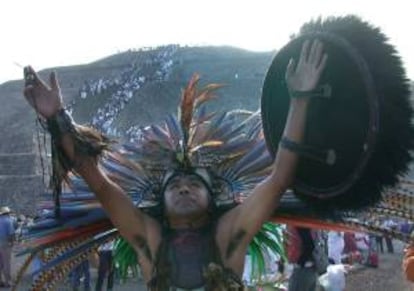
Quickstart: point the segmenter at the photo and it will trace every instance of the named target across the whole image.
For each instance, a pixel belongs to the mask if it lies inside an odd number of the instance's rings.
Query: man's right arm
[[[63,131],[59,128],[60,131],[58,136],[54,136],[64,152],[66,157],[74,166],[74,170],[81,175],[102,205],[114,225],[125,238],[134,246],[137,251],[146,255],[154,252],[153,248],[157,246],[159,238],[159,224],[154,220],[135,207],[133,203],[122,189],[110,180],[106,174],[100,169],[95,157],[90,157],[84,154],[76,152],[75,147],[75,140],[70,131]],[[41,79],[31,66],[24,69],[25,83],[24,94],[28,102],[34,109],[37,113],[47,120],[56,120],[57,114],[62,111],[63,105],[63,100],[58,80],[56,75],[53,71],[50,76],[50,81],[49,85]],[[69,122],[65,118],[63,122]],[[153,246],[150,252],[149,246]]]
[[[65,135],[62,140],[62,145],[66,154],[76,167],[75,168],[76,172],[81,175],[101,204],[107,213],[111,221],[125,239],[133,245],[138,252],[152,261],[152,255],[155,251],[155,247],[157,244],[157,234],[160,228],[159,223],[154,219],[144,213],[135,206],[127,194],[117,184],[110,180],[104,172],[99,166],[94,158],[82,156],[78,157],[74,151],[73,141],[70,135]]]

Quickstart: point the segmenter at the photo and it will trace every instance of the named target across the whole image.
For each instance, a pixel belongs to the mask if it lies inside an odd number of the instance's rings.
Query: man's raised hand
[[[29,66],[25,68],[24,76],[25,74],[25,80],[24,95],[29,104],[43,117],[47,119],[55,115],[59,110],[63,108],[63,103],[60,89],[58,81],[55,72],[50,73],[50,86],[45,83],[38,75],[33,69],[33,68]]]
[[[314,90],[318,84],[321,74],[325,68],[328,56],[323,50],[323,43],[315,38],[311,45],[309,40],[306,40],[303,44],[300,56],[297,65],[293,59],[290,60],[286,70],[286,76],[285,76],[288,87],[291,92],[308,92]]]

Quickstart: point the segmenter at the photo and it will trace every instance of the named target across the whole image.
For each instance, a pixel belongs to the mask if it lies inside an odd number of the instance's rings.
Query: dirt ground
[[[347,275],[347,284],[346,291],[414,291],[414,283],[411,284],[405,280],[401,271],[401,262],[403,245],[398,242],[394,242],[395,248],[395,253],[391,254],[388,253],[380,254],[379,268],[358,267]],[[129,281],[123,284],[116,284],[113,290],[126,291],[136,290],[141,291],[147,290],[144,285],[139,279],[130,279]],[[29,289],[30,283],[30,279],[27,275],[18,289],[24,291]],[[16,270],[22,263],[21,257],[13,260],[13,269]],[[92,268],[91,273],[93,287],[97,276],[96,268]],[[57,289],[60,291],[67,291],[72,290],[63,284]]]
[[[380,254],[379,268],[360,268],[350,273],[347,277],[347,282],[346,291],[410,291],[414,290],[414,283],[410,283],[406,281],[403,274],[402,275],[401,263],[403,255],[403,244],[394,241],[395,253],[392,254],[388,253]]]

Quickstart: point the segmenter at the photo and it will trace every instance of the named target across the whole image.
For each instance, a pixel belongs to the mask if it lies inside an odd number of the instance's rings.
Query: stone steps
[[[33,175],[0,175],[0,206],[8,206],[14,211],[18,213],[31,214],[35,214],[36,210],[36,206],[38,199],[45,190],[43,179],[41,175],[31,174]]]
[[[20,175],[32,175],[36,173],[36,155],[33,153],[14,153],[12,154],[0,154],[0,176],[5,175],[13,175],[11,176]]]

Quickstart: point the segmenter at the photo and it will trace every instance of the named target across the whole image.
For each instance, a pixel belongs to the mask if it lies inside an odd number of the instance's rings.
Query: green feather
[[[248,248],[251,258],[251,262],[252,266],[251,270],[251,278],[255,279],[260,282],[264,274],[265,276],[266,267],[265,252],[270,251],[280,256],[284,260],[286,260],[286,253],[283,242],[283,237],[282,230],[281,226],[270,222],[265,222],[260,230],[255,236],[251,242]]]
[[[137,255],[133,247],[123,238],[119,237],[116,241],[114,247],[114,263],[118,266],[120,273],[121,279],[126,279],[128,275],[128,269],[131,269],[134,275],[138,274],[137,268],[138,264],[138,260]]]

